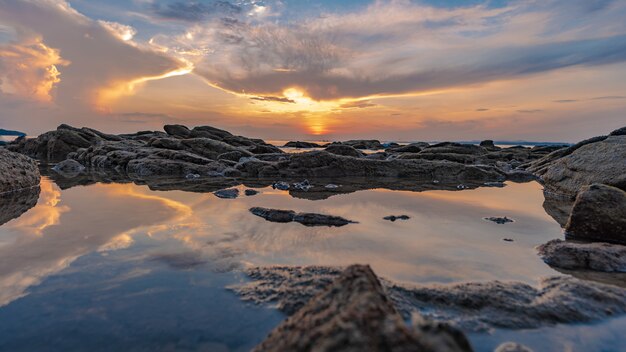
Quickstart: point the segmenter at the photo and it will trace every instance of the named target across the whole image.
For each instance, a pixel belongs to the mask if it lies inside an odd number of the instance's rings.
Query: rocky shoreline
[[[447,142],[434,144],[385,145],[375,140],[357,140],[320,145],[306,142],[288,142],[285,147],[315,149],[300,153],[286,153],[262,140],[240,136],[209,126],[190,128],[179,125],[166,125],[163,131],[145,131],[132,134],[110,135],[91,129],[63,125],[34,139],[21,138],[0,148],[0,166],[5,171],[0,176],[0,194],[38,188],[40,177],[35,158],[62,189],[97,182],[131,182],[148,185],[151,189],[214,192],[217,198],[230,199],[239,197],[239,190],[233,187],[242,184],[250,188],[246,195],[253,195],[256,188],[271,186],[294,197],[314,200],[371,188],[420,191],[436,189],[458,191],[480,187],[503,187],[503,181],[524,182],[536,180],[545,186],[544,208],[564,229],[565,240],[553,240],[537,248],[539,254],[548,265],[576,277],[613,272],[626,273],[626,128],[570,146],[498,148],[490,140],[474,145]],[[256,350],[263,351],[292,349],[311,350],[313,346],[324,346],[318,350],[351,350],[351,345],[373,350],[471,351],[463,335],[454,326],[470,331],[494,327],[531,328],[547,324],[592,321],[626,313],[625,288],[562,276],[545,279],[538,288],[515,282],[490,282],[431,287],[408,287],[380,279],[366,266],[353,266],[346,269],[325,267],[255,268],[247,272],[254,282],[233,289],[245,299],[260,303],[276,302],[280,309],[292,316],[279,326]],[[256,207],[249,210],[252,214],[273,222],[298,222],[307,226],[341,226],[349,224],[350,220],[334,216]],[[36,204],[36,196],[2,197],[0,205],[5,211],[1,223],[16,217]],[[407,328],[401,320],[417,313],[420,317],[413,328]],[[504,224],[513,220],[504,217],[487,219]]]

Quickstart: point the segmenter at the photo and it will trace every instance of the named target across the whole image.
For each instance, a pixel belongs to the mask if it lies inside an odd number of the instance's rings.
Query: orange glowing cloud
[[[14,94],[26,98],[47,102],[52,101],[52,92],[56,84],[61,81],[61,74],[56,66],[66,66],[71,63],[67,60],[61,58],[59,50],[47,46],[42,42],[41,38],[37,38],[28,42],[16,44],[11,44],[0,46],[0,92]]]

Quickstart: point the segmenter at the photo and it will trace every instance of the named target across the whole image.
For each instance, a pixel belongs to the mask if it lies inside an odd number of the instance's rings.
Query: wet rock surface
[[[56,172],[66,177],[70,178],[78,176],[85,168],[84,166],[75,160],[67,159],[55,165],[52,169]]]
[[[563,269],[578,270],[592,270],[606,272],[626,272],[626,246],[606,243],[582,243],[569,241],[565,241],[557,239],[537,247],[538,253],[547,264],[551,266]]]
[[[583,186],[600,183],[626,190],[626,135],[620,134],[620,129],[613,132],[608,136],[601,136],[588,139],[573,146],[555,151],[541,159],[530,164],[528,170],[540,176],[546,187],[549,191],[567,194],[573,197]]]
[[[250,208],[250,212],[255,215],[263,218],[268,221],[273,222],[285,223],[290,222],[297,222],[306,226],[331,226],[340,227],[355,222],[341,217],[335,216],[311,213],[296,213],[295,211],[289,210],[272,209],[259,207]]]
[[[36,163],[33,159],[17,153],[12,152],[0,147],[0,194],[8,192],[12,192],[36,186],[40,184],[40,175],[38,167]]]
[[[626,313],[626,289],[616,286],[581,280],[563,275],[542,279],[537,288],[524,283],[495,281],[487,282],[475,282],[445,285],[410,286],[380,279],[397,310],[407,319],[414,311],[433,321],[449,323],[468,331],[483,331],[494,327],[515,329],[534,328],[561,323],[577,323],[595,321]],[[248,269],[247,273],[253,281],[249,283],[231,288],[245,300],[264,304],[271,303],[287,314],[292,314],[302,307],[312,297],[321,291],[341,273],[342,269],[337,267],[288,267],[260,267]]]
[[[613,243],[626,244],[626,193],[618,188],[600,184],[594,184],[582,188],[575,201],[568,222],[565,227],[566,233],[568,237],[587,240]]]
[[[356,265],[349,267],[310,300],[299,310],[273,330],[265,340],[254,349],[254,351],[451,351],[472,351],[469,343],[462,333],[446,325],[423,322],[415,329],[409,328],[390,302],[377,278],[368,266]]]
[[[224,199],[234,199],[238,197],[239,195],[239,190],[235,188],[231,189],[220,190],[213,193],[216,197]]]

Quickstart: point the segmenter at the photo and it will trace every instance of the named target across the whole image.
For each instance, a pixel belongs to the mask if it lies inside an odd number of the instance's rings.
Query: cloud
[[[60,58],[59,50],[51,48],[42,43],[40,38],[34,38],[25,42],[0,45],[0,92],[7,94],[14,94],[24,98],[45,101],[52,101],[52,91],[55,85],[60,82],[60,73],[57,67],[70,65],[70,61]]]
[[[576,99],[563,99],[559,100],[555,100],[552,102],[561,103],[569,103],[578,102],[578,100]]]
[[[289,88],[297,88],[316,100],[327,100],[422,93],[501,80],[508,80],[574,66],[596,66],[626,61],[626,25],[617,18],[626,16],[626,3],[603,1],[601,6],[590,6],[588,1],[545,1],[515,2],[503,9],[480,6],[457,8],[437,8],[400,1],[379,1],[361,11],[341,14],[331,14],[296,22],[247,20],[244,13],[228,21],[213,19],[190,27],[184,35],[160,35],[154,42],[195,62],[195,72],[212,84],[232,92],[266,96],[280,96]],[[580,16],[585,16],[585,22],[581,24]],[[184,53],[197,53],[192,57]]]
[[[194,22],[202,21],[214,16],[231,16],[239,14],[242,12],[242,8],[227,1],[213,1],[207,4],[205,3],[193,1],[179,1],[166,4],[152,3],[152,11],[160,17],[166,19]]]
[[[252,97],[249,99],[253,100],[262,101],[266,101],[284,103],[295,103],[295,101],[291,99],[285,97],[267,96],[262,96],[258,97]]]
[[[345,103],[340,105],[340,108],[348,109],[353,108],[366,108],[375,107],[379,105],[374,103],[369,100],[363,100],[361,101],[357,101]]]
[[[530,114],[537,113],[545,111],[541,109],[525,109],[523,110],[517,110],[517,112],[522,113],[526,113]]]
[[[601,97],[596,97],[590,99],[592,100],[615,100],[626,99],[626,96],[599,96]]]
[[[479,108],[474,111],[481,112],[483,112],[491,110],[487,108]]]

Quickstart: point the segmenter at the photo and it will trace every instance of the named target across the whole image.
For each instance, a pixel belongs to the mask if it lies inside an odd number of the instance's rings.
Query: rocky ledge
[[[493,328],[526,329],[562,323],[576,323],[596,321],[626,313],[626,289],[616,286],[581,280],[566,276],[556,276],[541,280],[538,288],[524,283],[495,281],[461,283],[449,285],[435,285],[411,286],[380,279],[390,300],[403,317],[409,318],[416,313],[434,322],[450,324],[468,331],[484,331]],[[342,272],[343,268],[317,266],[301,267],[275,266],[251,268],[246,271],[252,282],[230,288],[245,300],[263,304],[271,303],[290,316],[299,312],[318,294],[327,289]]]
[[[40,175],[38,167],[35,161],[23,155],[19,154],[0,148],[0,178],[0,194],[4,193],[17,191],[38,186],[40,182]]]
[[[332,143],[323,150],[293,154],[288,154],[262,140],[234,135],[226,131],[208,126],[201,126],[190,129],[180,125],[165,125],[164,132],[154,131],[144,131],[131,134],[112,135],[88,128],[76,128],[62,124],[54,131],[47,132],[34,139],[22,139],[7,146],[10,150],[24,154],[48,163],[62,162],[67,159],[75,161],[64,163],[57,171],[71,175],[81,172],[81,165],[90,171],[116,173],[133,180],[144,180],[161,176],[185,178],[223,177],[230,178],[262,178],[278,180],[285,178],[376,177],[409,178],[416,181],[429,182],[479,183],[531,179],[533,175],[521,169],[521,165],[548,155],[551,149],[541,148],[499,148],[491,145],[481,146],[446,142],[433,145],[418,143],[406,146],[391,145],[388,149],[372,154],[365,154],[356,149],[381,149],[386,146],[375,140],[361,140]],[[289,145],[305,146],[302,142]]]
[[[265,340],[253,350],[258,352],[265,351],[418,351],[427,352],[444,351],[451,352],[472,350],[468,341],[462,333],[446,324],[438,324],[423,320],[416,323],[415,329],[408,327],[395,309],[376,276],[368,266],[354,265],[347,268],[331,283],[322,289],[299,310],[273,330]]]

